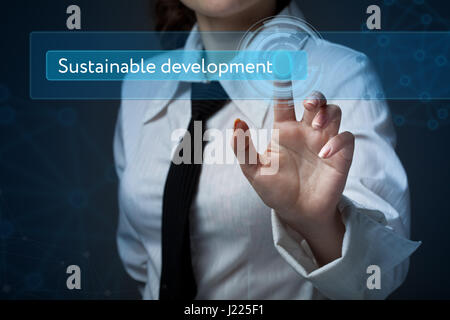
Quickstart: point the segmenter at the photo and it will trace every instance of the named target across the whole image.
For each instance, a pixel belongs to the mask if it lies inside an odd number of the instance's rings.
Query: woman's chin
[[[226,18],[240,13],[244,11],[250,7],[255,4],[261,0],[249,0],[245,1],[235,0],[181,0],[185,5],[196,12],[208,17],[219,18]]]

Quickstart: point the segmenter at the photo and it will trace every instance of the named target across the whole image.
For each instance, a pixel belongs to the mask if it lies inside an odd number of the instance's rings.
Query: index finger
[[[309,97],[304,100],[303,104],[304,106],[304,110],[302,122],[306,124],[311,126],[314,118],[319,111],[322,106],[326,106],[327,104],[327,100],[325,96],[320,92],[318,91],[314,91]]]
[[[274,122],[292,121],[296,121],[295,111],[292,90],[292,82],[290,81],[280,82],[282,81],[275,81],[274,84],[275,88],[274,93]]]

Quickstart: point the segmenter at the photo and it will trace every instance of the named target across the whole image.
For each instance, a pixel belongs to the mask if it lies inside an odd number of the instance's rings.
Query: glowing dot
[[[431,24],[432,20],[433,20],[431,15],[427,14],[423,14],[421,17],[421,20],[422,24],[427,25]]]
[[[390,41],[390,40],[387,36],[383,35],[378,37],[377,41],[380,47],[385,47],[389,45]]]
[[[446,57],[442,55],[440,55],[435,58],[435,63],[440,67],[444,66],[446,65],[448,61]]]
[[[405,120],[404,116],[400,115],[395,115],[393,119],[394,119],[394,122],[396,126],[400,126],[399,127],[404,125],[405,121]]]
[[[401,85],[406,87],[410,85],[411,81],[411,78],[409,76],[405,75],[402,75],[400,79],[400,83]]]
[[[424,61],[426,55],[424,51],[422,50],[418,50],[414,53],[414,57],[417,61],[421,62]]]
[[[88,198],[85,192],[79,190],[75,190],[70,193],[68,197],[68,201],[71,206],[78,209],[83,208],[87,206]]]
[[[431,99],[430,94],[427,92],[422,92],[420,95],[420,100],[425,103],[430,101]]]
[[[438,129],[439,125],[438,121],[434,120],[435,119],[430,119],[429,121],[428,119],[427,126],[428,128],[433,131],[434,130]]]
[[[444,120],[448,118],[448,109],[446,108],[441,108],[437,110],[437,115],[439,119]]]

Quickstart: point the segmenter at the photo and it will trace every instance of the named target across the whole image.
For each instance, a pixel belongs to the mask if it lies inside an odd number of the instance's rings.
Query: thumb
[[[232,139],[231,144],[236,157],[239,163],[244,174],[248,178],[254,176],[257,168],[260,162],[260,156],[257,152],[253,143],[248,125],[247,126],[246,122],[238,118],[234,123],[234,130]]]

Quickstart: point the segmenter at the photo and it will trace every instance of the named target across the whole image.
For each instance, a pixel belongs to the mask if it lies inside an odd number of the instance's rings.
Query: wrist
[[[317,217],[308,218],[302,217],[291,221],[287,221],[280,217],[289,227],[301,235],[306,241],[310,247],[314,255],[319,266],[322,266],[340,257],[341,257],[342,243],[345,232],[345,226],[342,221],[340,212],[336,206],[331,213]]]
[[[320,214],[314,214],[310,215],[306,214],[299,214],[298,212],[290,214],[279,213],[280,218],[294,230],[299,233],[306,237],[312,236],[316,237],[322,234],[331,232],[334,230],[340,229],[341,225],[343,225],[341,218],[341,214],[336,206],[328,212],[323,212]]]
[[[320,240],[324,238],[335,238],[339,235],[344,233],[345,227],[342,221],[340,212],[339,212],[338,208],[334,208],[333,213],[323,217],[316,219],[312,219],[301,226],[299,232],[308,240],[312,241],[314,239]]]

